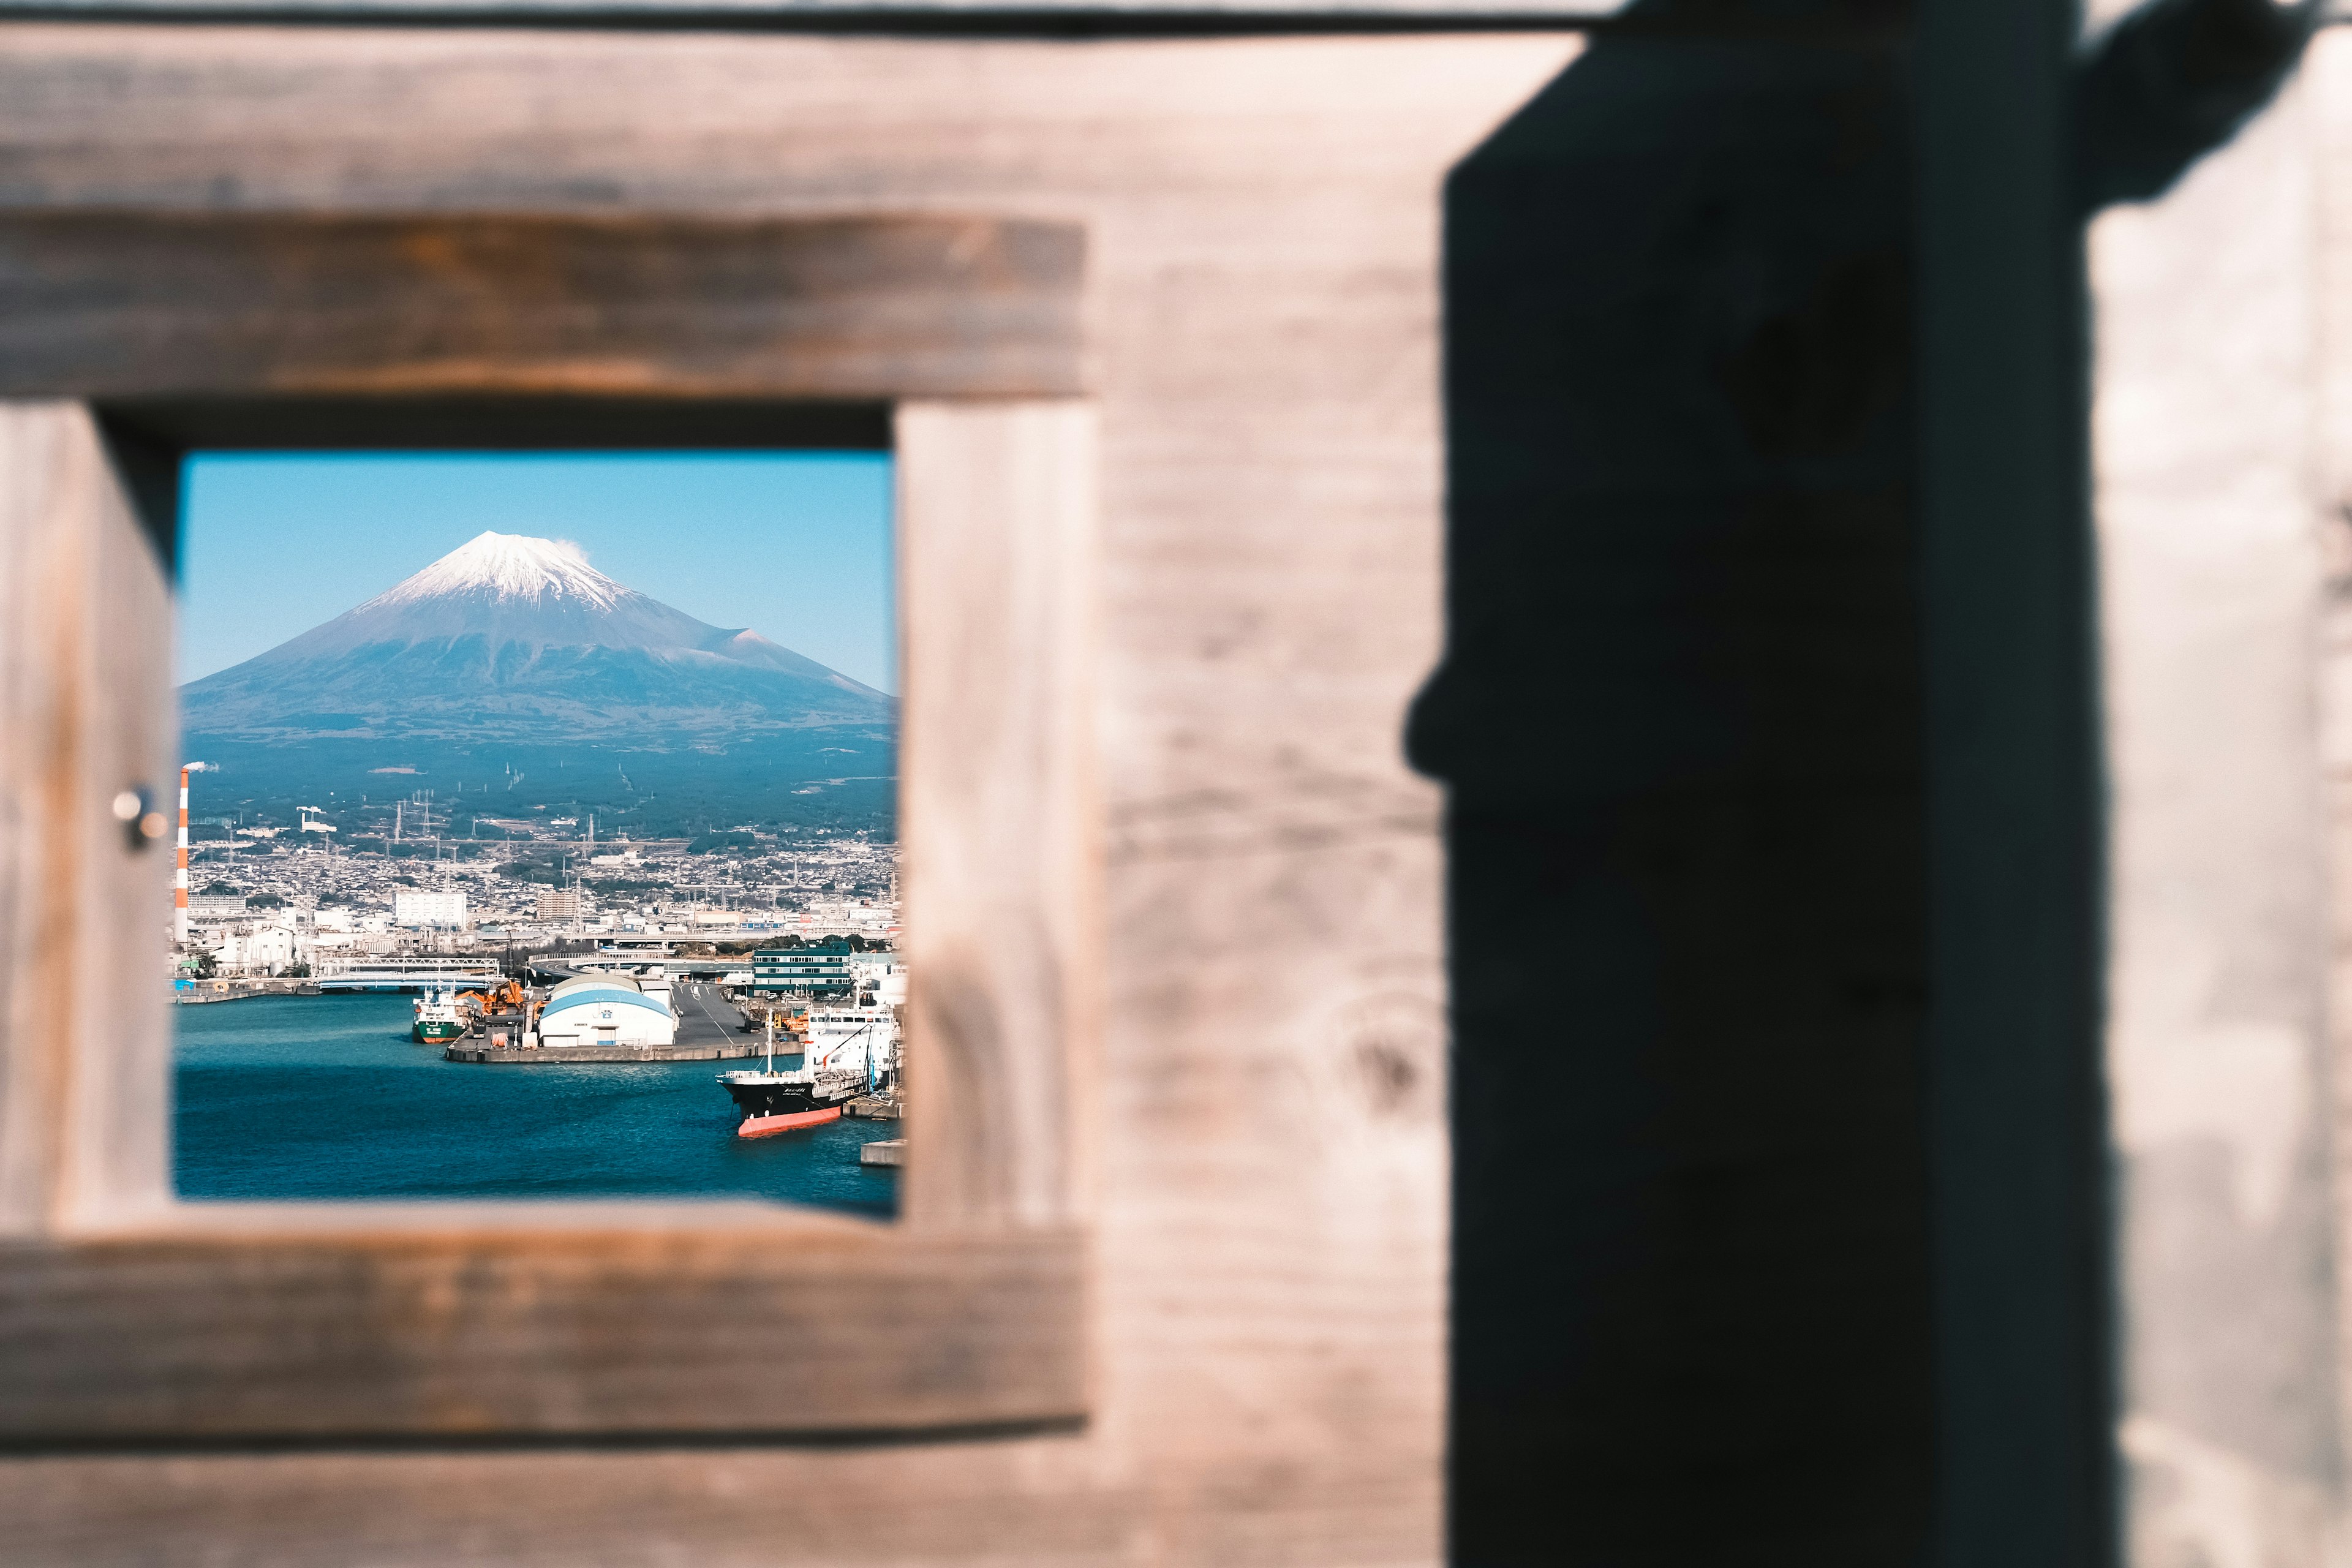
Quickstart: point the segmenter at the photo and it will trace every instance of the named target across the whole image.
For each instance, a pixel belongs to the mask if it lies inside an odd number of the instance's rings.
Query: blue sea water
[[[410,1041],[411,998],[394,995],[258,998],[173,1008],[177,1027],[174,1175],[180,1195],[194,1199],[527,1198],[756,1196],[888,1215],[896,1207],[895,1173],[857,1163],[863,1142],[899,1135],[898,1123],[848,1121],[756,1141],[734,1137],[737,1116],[716,1074],[757,1062],[499,1066],[445,1062],[438,1048]]]

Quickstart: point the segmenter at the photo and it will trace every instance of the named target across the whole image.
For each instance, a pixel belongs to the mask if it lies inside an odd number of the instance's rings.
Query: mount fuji
[[[375,831],[373,816],[412,789],[431,788],[454,834],[471,836],[474,819],[595,815],[634,837],[702,834],[713,824],[750,820],[894,833],[898,708],[896,700],[748,630],[716,627],[596,572],[575,545],[487,531],[374,598],[253,658],[181,688],[184,756],[205,759],[205,800],[290,816],[293,805],[322,806],[349,834]]]
[[[374,598],[251,659],[182,688],[183,729],[192,741],[269,745],[337,741],[573,745],[657,752],[721,748],[761,737],[845,727],[884,733],[896,723],[895,700],[748,630],[715,627],[596,572],[575,545],[547,539],[486,531]]]

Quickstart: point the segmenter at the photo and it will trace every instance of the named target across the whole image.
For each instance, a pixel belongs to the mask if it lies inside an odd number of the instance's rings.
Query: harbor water
[[[364,994],[345,996],[275,996],[173,1008],[177,1029],[174,1177],[183,1198],[237,1200],[759,1196],[886,1215],[895,1211],[897,1175],[888,1168],[859,1164],[863,1143],[901,1135],[900,1124],[847,1120],[775,1138],[737,1139],[735,1112],[716,1075],[742,1062],[488,1066],[444,1062],[440,1048],[410,1041],[411,997]]]

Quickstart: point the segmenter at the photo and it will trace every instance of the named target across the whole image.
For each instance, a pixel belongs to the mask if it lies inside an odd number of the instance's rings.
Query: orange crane
[[[521,986],[510,977],[483,991],[467,991],[459,994],[457,1000],[461,1006],[469,1003],[480,1013],[490,1016],[521,1012],[525,1007],[526,998]]]

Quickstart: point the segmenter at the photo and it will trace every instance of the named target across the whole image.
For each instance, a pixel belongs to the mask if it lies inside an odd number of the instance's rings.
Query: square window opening
[[[173,932],[173,1187],[182,1200],[762,1197],[882,1217],[897,1209],[907,966],[898,945],[896,615],[887,411],[828,406],[303,401],[108,407],[104,420],[173,521],[185,817]]]

